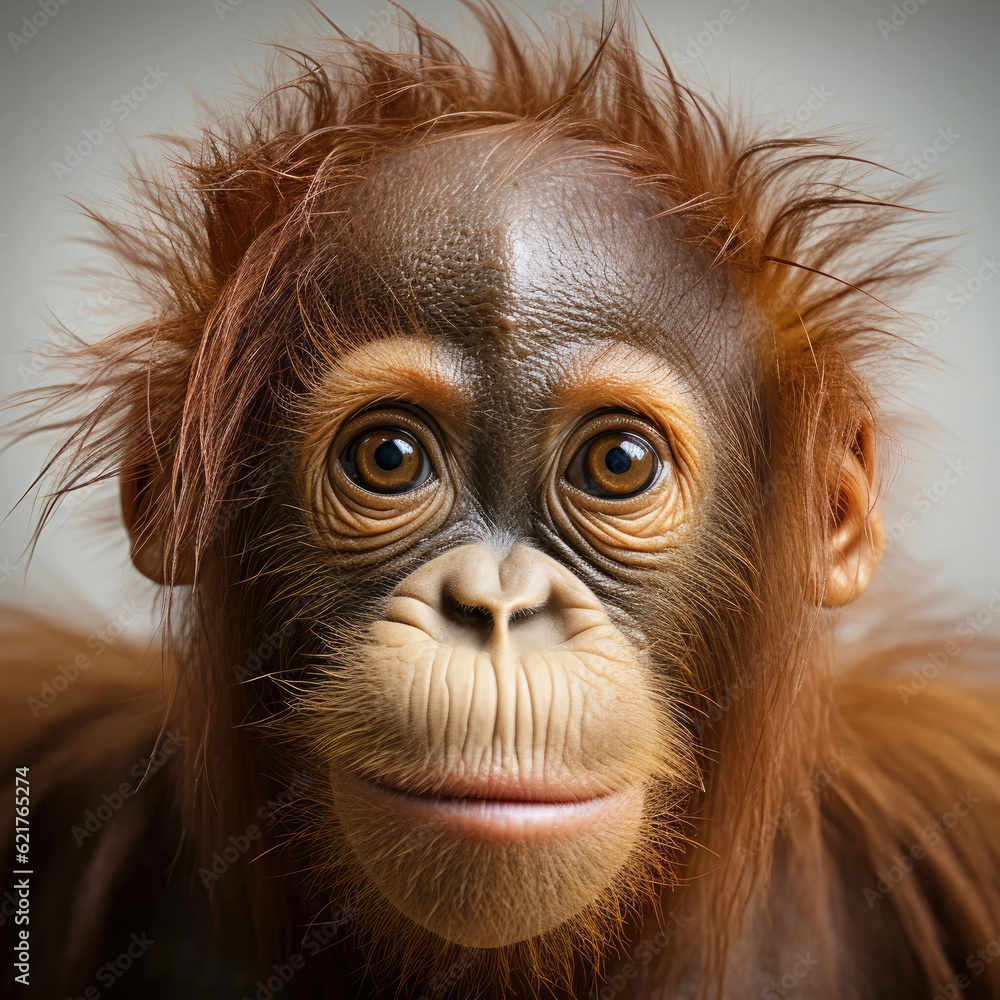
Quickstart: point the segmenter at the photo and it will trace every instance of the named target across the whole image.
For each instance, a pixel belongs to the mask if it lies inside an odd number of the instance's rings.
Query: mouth
[[[454,795],[415,793],[353,776],[340,775],[340,781],[350,786],[351,793],[365,798],[374,806],[389,810],[397,816],[412,823],[446,835],[457,835],[480,842],[501,843],[543,841],[573,837],[597,825],[603,825],[620,811],[631,812],[642,799],[642,788],[631,787],[618,792],[581,797],[571,797],[564,791],[553,797],[540,787],[508,789],[503,794],[485,794],[478,788],[475,794]]]

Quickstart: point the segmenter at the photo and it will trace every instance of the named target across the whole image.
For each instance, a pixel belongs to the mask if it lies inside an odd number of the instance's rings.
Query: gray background
[[[999,4],[992,0],[908,0],[904,3],[795,0],[734,0],[730,3],[680,1],[641,7],[654,32],[685,74],[752,111],[759,122],[790,135],[834,127],[868,141],[863,155],[902,170],[943,179],[931,199],[930,229],[960,233],[951,269],[900,306],[944,319],[926,344],[938,360],[891,387],[889,406],[910,415],[901,441],[908,460],[892,481],[884,518],[895,539],[869,607],[895,589],[941,592],[953,621],[986,606],[1000,582],[1000,529],[997,524],[1000,339],[996,332],[1000,279],[967,285],[984,258],[1000,253],[996,192]],[[5,321],[0,334],[0,395],[35,387],[52,376],[38,350],[53,339],[44,319],[48,310],[93,338],[135,315],[117,285],[103,286],[95,253],[76,239],[89,231],[69,198],[115,197],[116,161],[137,136],[194,129],[200,95],[213,105],[241,92],[240,75],[249,76],[268,53],[256,40],[300,30],[307,37],[321,28],[304,3],[280,0],[5,0],[0,11],[0,86],[4,120],[0,148],[0,283]],[[152,589],[130,566],[112,488],[91,490],[54,519],[29,566],[25,548],[35,512],[29,497],[0,524],[0,598],[70,615],[122,619],[121,600],[152,608]],[[320,6],[349,35],[392,40],[390,4],[328,0]],[[46,455],[47,443],[18,444],[0,456],[0,508],[11,511]],[[544,31],[599,8],[593,0],[530,0],[522,5]],[[404,6],[455,32],[471,35],[471,18],[453,3],[405,1]],[[107,116],[116,124],[95,150],[61,178],[52,165]],[[110,113],[117,96],[141,83],[150,66],[163,78],[124,120]],[[138,138],[140,151],[155,157],[155,144]],[[884,191],[891,174],[872,181]]]

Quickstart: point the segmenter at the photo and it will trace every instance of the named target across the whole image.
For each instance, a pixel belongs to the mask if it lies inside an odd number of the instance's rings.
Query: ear
[[[158,499],[170,488],[169,470],[161,468],[154,470],[147,465],[132,464],[123,471],[120,478],[120,493],[123,518],[131,540],[131,560],[136,569],[155,583],[169,585],[181,585],[194,583],[194,554],[188,549],[182,550],[176,559],[166,550],[166,541],[162,526],[156,523],[155,514]]]
[[[830,506],[833,523],[829,536],[829,567],[823,601],[825,607],[838,607],[847,604],[864,592],[880,562],[885,546],[885,537],[880,512],[877,506],[877,473],[873,433],[870,424],[863,423],[854,440],[844,453],[840,465],[834,464],[830,476]]]

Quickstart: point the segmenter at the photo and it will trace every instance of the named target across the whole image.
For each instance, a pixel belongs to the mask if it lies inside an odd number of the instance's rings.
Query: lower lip
[[[506,842],[524,842],[574,836],[605,821],[618,811],[631,811],[636,796],[641,796],[641,790],[635,788],[580,801],[548,802],[460,797],[443,798],[411,794],[353,777],[349,782],[355,792],[411,821],[483,841]]]

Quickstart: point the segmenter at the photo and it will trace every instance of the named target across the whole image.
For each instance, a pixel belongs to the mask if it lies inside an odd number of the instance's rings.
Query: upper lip
[[[592,782],[589,787],[582,785],[569,786],[564,783],[533,779],[523,780],[510,775],[494,774],[484,779],[452,776],[430,781],[423,787],[414,787],[369,775],[364,778],[387,792],[430,799],[473,799],[509,802],[567,804],[601,798],[613,792],[608,786]]]

